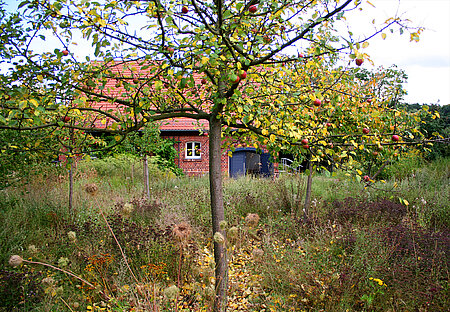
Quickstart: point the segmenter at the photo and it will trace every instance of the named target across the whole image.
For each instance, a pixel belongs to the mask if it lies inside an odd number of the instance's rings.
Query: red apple
[[[362,131],[364,134],[367,134],[371,131],[367,128],[363,128]]]
[[[255,13],[257,10],[257,6],[255,5],[251,5],[248,10],[249,10],[250,13]]]
[[[234,84],[235,84],[239,83],[240,79],[239,76],[235,75],[233,75],[230,77],[230,81]]]
[[[306,145],[303,145],[304,150],[305,149],[309,149],[309,145],[308,144],[304,144]]]
[[[302,145],[307,145],[309,143],[308,139],[302,139],[301,141]]]
[[[65,116],[60,119],[64,122],[69,122],[70,121],[70,117],[69,116]]]
[[[201,79],[201,84],[203,84],[203,85],[207,83],[207,80],[204,78]]]
[[[369,104],[370,103],[372,102],[372,98],[371,100],[370,98],[366,100]]]
[[[303,58],[305,56],[301,53],[299,54],[298,55],[299,58]]]
[[[363,59],[358,58],[358,59],[355,60],[355,62],[357,66],[361,66],[363,63]]]
[[[246,78],[247,76],[247,72],[246,71],[242,71],[239,76],[240,79],[242,80]]]
[[[68,50],[64,50],[63,49],[62,54],[65,56],[69,55],[69,51]]]
[[[187,10],[189,9],[185,6],[182,7],[182,12],[183,14],[187,14],[189,10]]]
[[[363,178],[364,181],[369,182],[370,178],[368,175],[365,175]]]
[[[372,155],[373,153],[373,156],[377,157],[375,156],[378,156],[378,152],[377,151],[373,151]]]
[[[328,127],[332,127],[332,124],[328,122],[329,123],[326,123],[327,128]]]
[[[392,141],[396,142],[399,141],[400,137],[397,135],[393,135],[392,137]]]
[[[321,100],[317,98],[316,98],[313,103],[315,106],[320,106],[321,104]]]

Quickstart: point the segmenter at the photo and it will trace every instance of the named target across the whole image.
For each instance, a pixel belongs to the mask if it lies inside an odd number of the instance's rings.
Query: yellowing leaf
[[[387,39],[386,38],[386,34],[384,33],[381,34],[383,40]]]
[[[273,134],[270,135],[270,140],[271,142],[275,142],[276,138],[277,137]]]

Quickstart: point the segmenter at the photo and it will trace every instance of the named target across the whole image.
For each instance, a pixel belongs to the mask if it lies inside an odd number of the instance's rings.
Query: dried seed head
[[[61,267],[65,267],[69,264],[70,260],[66,257],[62,257],[58,259],[58,265]]]
[[[28,247],[28,251],[33,254],[36,254],[38,251],[37,247],[34,245],[29,245]]]
[[[227,233],[227,237],[230,239],[235,239],[237,238],[239,233],[239,229],[235,226],[234,226],[230,228]]]
[[[14,267],[16,267],[22,264],[23,263],[23,259],[18,255],[15,255],[11,256],[9,260],[9,264]]]
[[[184,241],[187,240],[191,233],[191,228],[189,224],[185,222],[181,222],[181,223],[175,225],[172,231],[172,233],[175,238],[180,241]]]
[[[177,296],[179,292],[179,288],[177,286],[173,285],[171,287],[165,288],[163,292],[165,297],[169,299],[175,299]]]
[[[260,219],[259,215],[255,213],[250,213],[246,216],[245,220],[248,226],[251,227],[256,227]]]
[[[123,205],[122,211],[123,215],[127,217],[131,216],[131,212],[132,213],[134,209],[134,205],[131,203],[127,203]]]
[[[75,240],[76,242],[76,233],[74,231],[70,231],[67,233],[69,240],[70,240],[74,242]]]
[[[215,233],[213,238],[215,242],[219,244],[223,244],[225,242],[225,238],[224,237],[220,232],[217,232]]]
[[[252,255],[254,259],[254,260],[259,262],[262,261],[263,255],[264,257],[264,251],[261,249],[257,248],[252,251]]]
[[[98,190],[98,186],[94,183],[90,184],[86,184],[85,186],[85,189],[86,193],[87,193],[92,196],[95,196],[96,195]]]
[[[51,285],[55,284],[55,280],[51,277],[47,277],[43,279],[42,279],[41,283]]]
[[[220,220],[219,226],[220,230],[224,230],[226,229],[228,224],[227,221],[223,220],[221,222]]]

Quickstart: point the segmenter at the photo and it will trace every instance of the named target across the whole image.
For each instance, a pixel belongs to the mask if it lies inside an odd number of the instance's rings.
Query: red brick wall
[[[200,176],[209,173],[209,137],[206,135],[180,135],[178,136],[171,136],[166,138],[172,138],[175,142],[175,148],[178,152],[179,157],[175,159],[176,165],[183,170],[183,173],[189,176]],[[186,159],[185,147],[187,142],[201,142],[201,159]],[[222,154],[221,160],[222,166],[222,173],[228,175],[228,156],[226,151],[224,150]]]

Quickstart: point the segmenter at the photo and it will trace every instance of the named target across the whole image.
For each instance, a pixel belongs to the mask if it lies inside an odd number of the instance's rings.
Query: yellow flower
[[[376,278],[374,278],[370,277],[369,280],[372,280],[376,282],[381,286],[385,283],[380,279]]]

